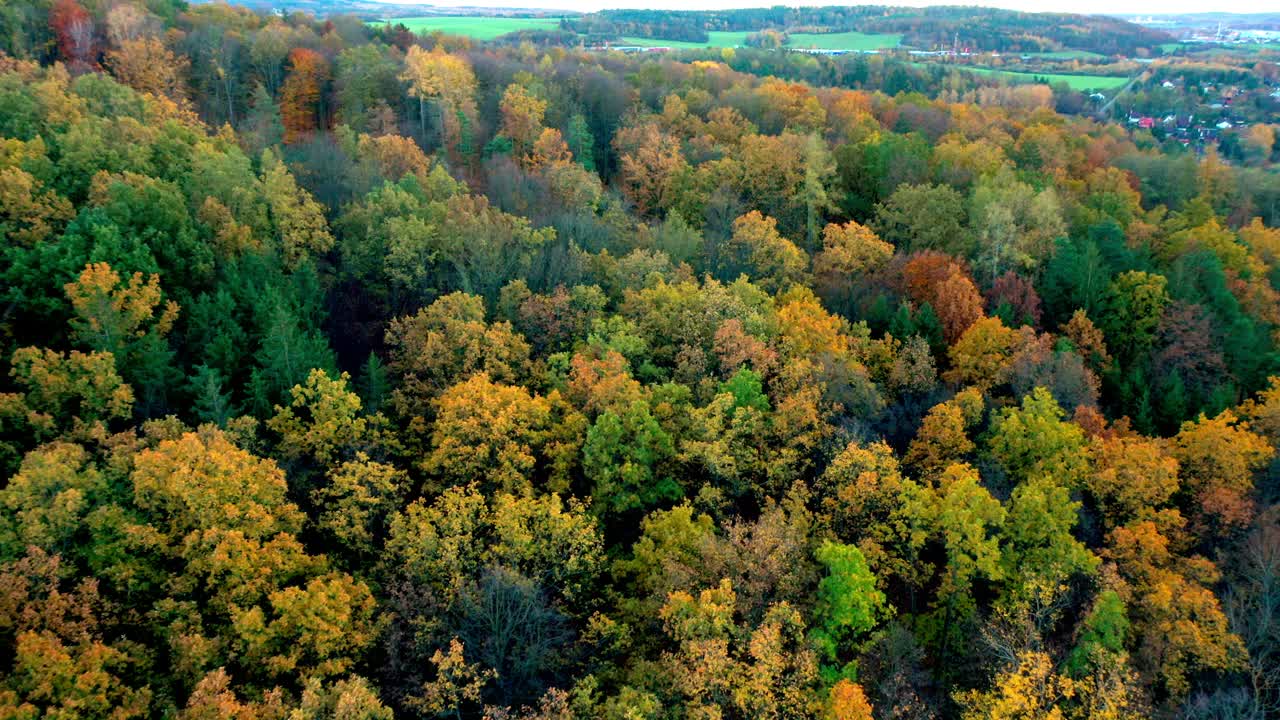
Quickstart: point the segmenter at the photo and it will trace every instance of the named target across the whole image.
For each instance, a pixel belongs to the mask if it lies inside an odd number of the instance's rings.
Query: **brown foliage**
[[[286,142],[296,142],[317,130],[328,126],[323,106],[323,95],[330,77],[329,62],[317,52],[306,48],[294,48],[289,55],[289,73],[281,89],[280,102],[281,118],[284,126]]]
[[[983,316],[983,300],[966,267],[959,261],[945,254],[934,251],[926,251],[913,255],[903,269],[903,279],[906,293],[918,303],[930,303],[943,326],[944,337],[948,343],[953,343],[977,320]]]

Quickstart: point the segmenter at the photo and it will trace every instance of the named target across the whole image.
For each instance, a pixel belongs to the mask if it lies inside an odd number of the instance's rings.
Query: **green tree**
[[[820,652],[830,665],[826,670],[827,674],[852,679],[856,674],[856,665],[852,660],[840,667],[841,661],[851,655],[850,644],[873,629],[886,614],[886,597],[877,588],[876,580],[858,547],[826,541],[815,552],[817,560],[826,568],[826,576],[819,582],[814,613],[814,626],[810,634]]]
[[[1070,492],[1061,479],[1052,475],[1038,475],[1016,486],[1007,504],[1006,518],[1002,530],[1001,562],[1008,595],[1017,599],[1031,599],[1031,595],[1062,587],[1075,576],[1093,573],[1100,560],[1071,534],[1079,522],[1080,502],[1071,500]]]
[[[275,405],[285,401],[292,388],[305,382],[315,368],[332,374],[336,361],[326,339],[317,329],[307,327],[303,320],[283,299],[279,298],[260,311],[258,321],[262,329],[261,344],[254,355],[255,365],[252,370],[248,390],[256,414],[267,415]]]
[[[1063,420],[1064,413],[1047,389],[1038,387],[1022,399],[1021,407],[1006,409],[993,418],[991,435],[988,445],[989,452],[1017,478],[1024,479],[1040,476],[1053,478],[1055,482],[1069,489],[1077,489],[1088,469],[1084,432],[1072,422]]]
[[[567,145],[575,160],[588,170],[596,172],[595,151],[595,139],[585,118],[582,114],[575,114],[570,117],[565,137]]]
[[[877,205],[872,225],[879,236],[899,250],[908,253],[926,250],[934,250],[961,257],[967,255],[970,245],[969,235],[964,226],[965,216],[963,199],[953,188],[940,185],[907,185],[897,189],[884,202]]]
[[[648,509],[662,502],[678,499],[683,493],[682,486],[668,475],[669,462],[674,455],[673,439],[658,425],[645,402],[637,400],[617,414],[611,411],[603,412],[589,430],[583,450],[583,470],[591,485],[596,511],[602,515],[619,515]]]
[[[1092,605],[1081,623],[1076,642],[1065,664],[1066,671],[1074,677],[1080,677],[1088,672],[1092,665],[1099,661],[1098,654],[1103,653],[1117,656],[1124,653],[1130,627],[1126,606],[1118,593],[1110,589],[1104,589],[1095,597]]]
[[[1162,275],[1138,271],[1120,273],[1112,282],[1108,291],[1107,309],[1103,317],[1103,324],[1109,345],[1121,359],[1123,365],[1133,362],[1152,345],[1161,316],[1170,300],[1167,290],[1167,279]]]

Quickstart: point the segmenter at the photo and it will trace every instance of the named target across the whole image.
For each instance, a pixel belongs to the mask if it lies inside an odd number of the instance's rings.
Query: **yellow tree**
[[[544,129],[543,120],[548,103],[531,92],[522,85],[513,83],[507,87],[501,99],[499,107],[501,118],[501,134],[511,140],[514,156],[522,159],[529,155]]]
[[[292,269],[308,257],[326,252],[333,247],[334,239],[327,225],[323,208],[308,191],[299,187],[295,179],[278,155],[267,149],[262,156],[263,171],[262,176],[263,189],[286,265]]]
[[[348,388],[349,376],[345,372],[334,380],[322,369],[312,369],[305,384],[295,385],[291,390],[292,401],[288,407],[275,406],[276,415],[267,422],[269,428],[281,436],[280,449],[286,458],[308,457],[321,465],[328,466],[359,451],[368,451],[391,444],[393,440],[386,427],[386,420],[381,414],[365,415],[360,397]]]
[[[893,576],[911,581],[919,570],[916,560],[919,544],[912,539],[912,523],[907,514],[907,501],[921,490],[915,483],[902,476],[898,461],[890,447],[881,441],[866,446],[852,442],[834,458],[818,482],[822,509],[828,516],[836,536],[843,541],[856,543],[882,586]]]
[[[732,280],[740,273],[747,273],[754,282],[762,287],[776,292],[800,280],[808,263],[804,251],[778,233],[776,219],[762,215],[759,211],[752,211],[735,220],[733,224],[733,235],[725,247],[721,271],[725,280]]]
[[[952,368],[943,375],[946,380],[959,384],[969,384],[982,389],[987,389],[1005,382],[1016,351],[1023,339],[1019,331],[1007,328],[998,317],[985,317],[977,320],[956,340],[949,351]]]
[[[668,207],[672,199],[674,179],[688,166],[681,152],[679,140],[661,130],[656,123],[648,123],[635,127],[621,128],[614,137],[613,144],[618,153],[620,181],[623,192],[636,206],[637,211],[643,215],[652,215],[658,210]]]
[[[1253,499],[1254,475],[1274,454],[1274,449],[1263,437],[1251,431],[1248,423],[1241,421],[1229,410],[1213,418],[1200,416],[1195,422],[1185,422],[1171,445],[1171,453],[1179,464],[1183,490],[1191,502],[1189,507],[1196,529],[1210,537],[1246,527],[1253,517]]]
[[[905,462],[924,476],[931,476],[953,463],[962,461],[976,447],[966,432],[981,419],[983,408],[982,395],[975,389],[968,389],[951,400],[934,406],[925,417],[904,458]]]
[[[1280,228],[1268,227],[1262,223],[1262,219],[1255,216],[1248,225],[1240,229],[1239,234],[1242,241],[1249,247],[1253,254],[1272,267],[1280,263]]]
[[[63,286],[76,314],[70,323],[76,340],[96,351],[108,353],[114,357],[122,374],[138,389],[142,405],[149,411],[163,407],[166,390],[173,378],[172,355],[166,337],[177,317],[178,307],[174,301],[163,301],[158,276],[153,274],[144,281],[142,273],[134,273],[127,283],[105,262],[86,266],[77,280]]]
[[[111,352],[123,361],[137,341],[150,335],[164,336],[171,329],[178,313],[178,306],[174,301],[163,302],[158,275],[152,274],[144,281],[142,273],[134,273],[123,287],[121,277],[106,262],[87,265],[77,280],[64,286],[76,315],[70,322],[77,341],[101,352]]]
[[[154,517],[157,531],[179,555],[189,550],[184,546],[190,534],[211,528],[237,532],[252,538],[268,538],[282,532],[295,533],[302,527],[302,514],[286,497],[287,488],[284,474],[274,462],[259,458],[238,447],[220,430],[203,430],[199,433],[186,433],[177,438],[163,441],[153,448],[144,449],[134,457],[134,468],[131,475],[135,506]]]
[[[191,61],[185,56],[176,55],[158,39],[153,37],[122,40],[117,49],[109,51],[106,56],[106,64],[120,81],[138,91],[170,99],[181,108],[189,105],[184,77]]]
[[[375,600],[367,585],[339,572],[310,579],[304,586],[289,587],[269,594],[267,606],[258,605],[244,611],[234,611],[233,619],[234,647],[243,658],[269,677],[303,673],[311,677],[325,678],[349,672],[356,656],[375,639],[378,627],[374,619]]]
[[[866,275],[883,267],[893,257],[894,249],[891,244],[881,239],[869,228],[853,221],[841,225],[830,223],[822,231],[823,248],[813,257],[813,271],[815,278],[815,289],[824,299],[832,300],[844,297],[849,289]]]
[[[550,422],[551,406],[545,398],[533,396],[525,388],[492,382],[485,373],[478,373],[467,380],[447,389],[436,401],[436,419],[431,437],[432,451],[423,463],[425,469],[439,475],[446,485],[456,485],[479,479],[489,487],[526,495],[532,490],[532,475],[537,460],[536,451],[543,441]]]
[[[107,502],[109,486],[105,476],[90,462],[89,453],[80,445],[58,441],[41,446],[25,455],[18,470],[0,493],[0,557],[17,557],[28,548],[71,556],[79,550],[87,524],[87,517],[98,504]]]
[[[1230,631],[1229,622],[1211,588],[1221,577],[1215,565],[1202,557],[1180,558],[1171,551],[1171,535],[1181,532],[1181,517],[1174,511],[1167,511],[1155,519],[1135,521],[1109,532],[1104,558],[1114,563],[1121,579],[1115,589],[1128,608],[1139,647],[1135,657],[1140,667],[1174,698],[1184,697],[1190,688],[1192,675],[1203,672],[1231,672],[1242,668],[1248,656],[1241,639]]]
[[[388,368],[402,380],[392,396],[397,409],[404,416],[428,416],[432,408],[432,400],[447,388],[477,372],[484,371],[494,382],[514,382],[523,378],[528,366],[530,350],[528,343],[505,321],[489,324],[485,322],[484,302],[480,297],[458,292],[442,297],[414,315],[395,319],[389,325],[385,339],[391,350]]]
[[[1084,485],[1097,501],[1105,523],[1109,526],[1124,524],[1164,505],[1179,488],[1178,462],[1168,454],[1160,442],[1139,436],[1100,436],[1092,439],[1088,450],[1091,468],[1084,478]]]
[[[137,659],[96,639],[76,644],[66,643],[51,632],[26,631],[17,636],[6,674],[0,686],[0,716],[16,718],[81,718],[108,717],[124,720],[147,717],[151,698],[150,689],[133,690],[125,681]]]
[[[423,684],[421,695],[409,698],[408,702],[412,707],[433,716],[441,716],[451,713],[461,718],[459,706],[465,703],[479,703],[484,685],[497,674],[493,670],[484,668],[477,663],[468,663],[465,658],[464,645],[456,637],[450,640],[448,651],[438,648],[429,660],[435,667],[435,678]]]
[[[1074,346],[1076,351],[1093,370],[1100,371],[1110,364],[1111,358],[1107,350],[1103,333],[1091,320],[1084,309],[1077,309],[1066,324],[1062,327],[1061,332]]]
[[[0,394],[0,416],[29,427],[37,439],[56,435],[58,429],[128,417],[133,408],[134,396],[131,386],[123,382],[117,373],[115,357],[110,353],[73,351],[68,354],[41,348],[28,347],[17,350],[12,357],[10,375],[25,392]]]
[[[380,548],[379,541],[385,536],[391,514],[411,485],[407,474],[393,466],[372,461],[363,453],[358,453],[354,459],[343,463],[328,474],[326,485],[312,492],[312,500],[319,513],[315,524],[351,556],[359,561],[370,562]]]
[[[409,95],[419,100],[421,131],[424,137],[426,133],[426,103],[435,101],[439,108],[439,120],[445,145],[455,149],[461,134],[457,118],[458,112],[470,118],[475,116],[475,94],[477,82],[470,64],[463,57],[445,52],[440,46],[428,52],[416,45],[410,47],[405,58],[405,68],[399,77],[410,84]]]
[[[1280,446],[1280,377],[1272,376],[1268,378],[1268,386],[1259,392],[1256,398],[1251,398],[1242,403],[1237,410],[1242,419],[1247,420],[1255,431],[1264,435],[1274,447]]]
[[[285,717],[288,712],[282,690],[278,688],[266,693],[260,702],[245,700],[237,697],[230,677],[224,668],[219,668],[207,674],[196,683],[183,710],[177,713],[178,720],[255,720]]]
[[[958,694],[956,699],[963,708],[962,720],[1063,720],[1069,716],[1064,711],[1068,703],[1078,692],[1071,678],[1058,674],[1048,653],[1026,650],[1018,656],[1015,663],[996,677],[993,689],[986,691],[973,690]]]
[[[847,679],[841,679],[830,689],[824,717],[827,720],[872,720],[874,708],[867,698],[862,686]]]
[[[71,203],[51,190],[44,189],[41,182],[29,172],[18,167],[4,167],[0,160],[0,235],[19,245],[32,246],[53,234],[75,215]]]
[[[812,717],[821,711],[821,701],[817,691],[818,663],[804,636],[805,627],[799,613],[785,601],[769,607],[757,628],[743,627],[737,624],[738,598],[729,579],[724,579],[715,587],[704,589],[695,596],[685,591],[671,592],[658,614],[674,649],[661,657],[674,689],[685,704],[683,715],[691,717]]]
[[[547,171],[567,165],[572,162],[572,155],[559,130],[552,128],[543,128],[527,154],[520,159],[529,169],[537,171]]]

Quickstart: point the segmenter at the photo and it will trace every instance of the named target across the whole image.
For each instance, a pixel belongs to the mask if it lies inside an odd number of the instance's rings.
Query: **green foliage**
[[[1087,673],[1092,665],[1099,662],[1098,655],[1102,653],[1117,655],[1123,653],[1130,627],[1126,606],[1117,592],[1107,589],[1098,593],[1090,610],[1081,623],[1078,639],[1066,662],[1065,668],[1071,675],[1079,677]]]
[[[1028,594],[1062,586],[1079,575],[1093,573],[1100,560],[1071,534],[1079,520],[1080,503],[1071,499],[1071,494],[1061,480],[1051,475],[1034,477],[1016,487],[1009,501],[1002,534],[1004,542],[1001,553],[1002,573],[1013,595]]]
[[[259,320],[261,331],[261,344],[254,356],[255,364],[250,376],[249,393],[255,412],[262,414],[283,400],[290,388],[303,382],[313,368],[331,372],[335,362],[327,341],[317,330],[306,327],[297,315],[282,301],[278,300],[273,306],[267,306]]]
[[[874,226],[879,236],[903,252],[936,250],[959,256],[965,255],[970,247],[969,232],[963,227],[964,213],[962,197],[949,186],[909,185],[897,189],[880,204],[876,206]]]
[[[1162,314],[1169,301],[1167,278],[1161,275],[1137,271],[1129,271],[1119,275],[1111,282],[1103,326],[1108,338],[1108,344],[1122,359],[1134,359],[1140,353],[1148,349],[1153,341],[1156,328]]]
[[[596,503],[595,508],[601,515],[616,515],[649,509],[662,502],[678,499],[683,493],[681,486],[667,474],[667,464],[675,452],[670,435],[660,427],[643,401],[636,401],[619,413],[607,412],[600,415],[587,433],[583,451],[583,470],[593,486],[590,492]]]
[[[1078,426],[1063,419],[1063,411],[1048,391],[1038,387],[1022,399],[1021,408],[1007,409],[993,419],[990,439],[988,445],[991,455],[1002,463],[1016,478],[1027,479],[1036,476],[1051,477],[1056,482],[1068,488],[1076,488],[1087,469],[1083,452],[1085,445],[1084,434]]]
[[[863,555],[855,546],[834,543],[827,541],[814,552],[817,559],[826,569],[826,574],[818,585],[814,616],[814,626],[810,634],[818,650],[829,663],[838,663],[828,669],[851,680],[856,679],[856,664],[851,663],[839,669],[838,664],[841,659],[850,655],[850,644],[869,633],[885,615],[886,596],[876,587],[876,578],[871,572]]]
[[[576,161],[589,171],[596,172],[595,151],[596,141],[584,116],[580,114],[576,114],[570,117],[567,131],[565,135],[565,140]]]
[[[731,377],[720,385],[720,392],[726,392],[733,396],[734,408],[750,408],[763,413],[768,413],[771,409],[768,397],[764,394],[761,379],[758,373],[744,367],[740,369]]]
[[[232,400],[230,392],[226,391],[225,380],[217,370],[206,365],[198,365],[189,380],[190,391],[195,415],[200,421],[223,426],[238,412]]]

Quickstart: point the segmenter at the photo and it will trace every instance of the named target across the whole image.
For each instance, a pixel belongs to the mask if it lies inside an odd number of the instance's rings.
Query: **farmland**
[[[559,27],[560,22],[558,18],[532,18],[473,16],[422,16],[424,17],[396,18],[382,22],[403,24],[415,33],[441,31],[446,33],[471,37],[478,40],[486,41],[510,33],[525,30],[553,30]]]
[[[1033,73],[1015,72],[976,67],[960,66],[960,69],[982,74],[1000,76],[1014,82],[1045,82],[1049,84],[1064,83],[1074,90],[1082,91],[1089,90],[1112,90],[1123,86],[1130,79],[1125,77],[1077,74]]]
[[[438,31],[470,37],[479,40],[491,40],[502,35],[523,30],[547,30],[559,27],[559,18],[527,18],[472,16],[424,16],[420,17],[390,19],[382,22],[401,23],[416,33]],[[903,37],[899,34],[872,34],[856,32],[827,33],[798,33],[790,35],[789,48],[816,48],[834,50],[872,50],[899,46]],[[744,46],[749,33],[740,31],[710,31],[705,43],[655,38],[628,36],[619,38],[618,44],[646,47],[667,47],[682,49]]]
[[[896,47],[900,45],[902,40],[902,34],[872,34],[856,32],[841,32],[828,34],[794,33],[789,36],[788,48],[814,48],[832,50],[862,51]]]
[[[715,47],[736,47],[744,45],[748,32],[709,31],[708,36],[708,41],[703,43],[655,38],[648,38],[631,36],[621,37],[618,44],[646,47],[667,47],[679,49],[693,49]]]

